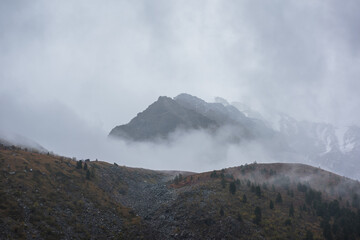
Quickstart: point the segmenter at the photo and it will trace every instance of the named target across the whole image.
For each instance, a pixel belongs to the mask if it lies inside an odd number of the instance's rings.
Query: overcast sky
[[[190,93],[211,102],[216,95],[231,101],[242,101],[256,108],[271,108],[286,112],[299,119],[329,122],[339,125],[360,124],[360,2],[356,0],[340,1],[289,0],[259,1],[254,0],[184,1],[152,0],[106,1],[84,0],[59,1],[37,0],[32,1],[2,0],[0,4],[0,129],[20,133],[37,141],[46,147],[65,154],[71,152],[65,142],[82,142],[84,136],[104,136],[116,125],[126,123],[162,95],[173,97],[182,92]]]

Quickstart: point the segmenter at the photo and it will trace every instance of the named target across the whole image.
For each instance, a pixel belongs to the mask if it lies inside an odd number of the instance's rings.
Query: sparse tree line
[[[300,206],[298,215],[301,216],[301,212],[305,211],[311,214],[322,218],[321,227],[323,231],[323,235],[325,239],[355,239],[360,237],[360,199],[357,193],[353,194],[351,204],[347,201],[345,207],[340,207],[340,204],[338,200],[328,201],[324,201],[321,192],[313,189],[307,184],[297,183],[296,188],[299,193],[297,194],[302,194],[304,200],[304,204]],[[241,186],[242,181],[238,179],[234,180],[233,175],[225,174],[225,170],[219,171],[214,171],[210,174],[210,178],[221,178],[220,184],[224,189],[229,181],[229,192],[231,195],[235,195],[239,186]],[[295,196],[294,190],[289,186],[293,185],[288,177],[278,176],[274,181],[270,190],[275,191],[275,185],[284,189],[290,198],[294,198]],[[268,184],[264,182],[263,184],[255,184],[248,180],[243,180],[244,184],[259,198],[262,198],[262,189],[268,190]],[[261,224],[263,212],[260,206],[256,206],[254,210],[254,217],[253,222],[256,224]],[[283,198],[280,192],[278,192],[274,200],[270,199],[269,202],[269,209],[274,209],[276,204],[283,204]],[[292,225],[291,217],[292,219],[295,215],[295,208],[293,202],[290,202],[288,213],[289,218],[283,223],[286,225]],[[272,175],[276,175],[276,171],[267,170],[263,170],[261,174]],[[305,239],[313,239],[313,234],[311,231],[307,230]],[[248,202],[246,194],[243,194],[241,201],[244,203]],[[221,207],[220,211],[220,215],[223,216],[225,211]],[[350,207],[358,209],[356,213]],[[239,214],[238,219],[242,219],[241,214]],[[243,169],[250,168],[249,165]]]
[[[86,159],[83,165],[83,160],[80,160],[76,162],[76,169],[84,169],[82,170],[86,171],[86,179],[89,180],[94,177],[94,171],[90,171],[89,167],[87,163],[90,163],[90,160],[88,159]]]
[[[173,179],[174,184],[179,184],[182,180],[183,182],[183,178],[182,174],[179,173],[179,174],[175,176],[174,181]]]
[[[228,188],[229,195],[237,195],[242,184],[248,187],[249,190],[259,198],[264,198],[263,191],[270,190],[277,193],[274,198],[268,200],[268,208],[271,210],[275,209],[277,205],[283,204],[284,200],[282,194],[287,193],[286,205],[282,205],[288,207],[288,217],[283,224],[288,227],[293,224],[294,218],[296,216],[301,218],[302,214],[306,213],[322,218],[321,228],[325,239],[355,239],[360,237],[360,210],[353,211],[354,208],[360,209],[360,199],[357,193],[353,194],[351,201],[347,201],[346,204],[340,204],[341,197],[337,200],[327,201],[323,199],[322,192],[312,189],[309,184],[297,183],[291,182],[289,177],[277,174],[276,171],[270,170],[264,168],[259,172],[263,175],[268,176],[274,176],[271,182],[254,183],[247,179],[242,180],[233,178],[235,177],[227,172],[223,169],[219,171],[214,170],[208,175],[212,179],[219,179],[220,184],[223,189]],[[260,206],[255,206],[253,222],[256,224],[261,224],[263,216],[263,212]],[[174,177],[173,183],[178,184],[186,179],[180,173]],[[255,169],[254,165],[248,165],[242,167],[244,174],[248,174],[248,170]],[[297,209],[291,199],[295,199],[296,195],[296,199],[303,198],[303,204],[297,203]],[[313,239],[313,233],[309,230],[307,230],[305,239]],[[250,201],[244,192],[241,199],[242,204]],[[220,216],[224,216],[224,209],[222,206],[219,211]],[[238,212],[237,220],[243,221],[241,214]],[[279,188],[277,192],[275,186]]]

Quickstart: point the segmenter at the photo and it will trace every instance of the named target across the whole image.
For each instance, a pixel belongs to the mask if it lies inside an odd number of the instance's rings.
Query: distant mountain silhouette
[[[111,130],[109,136],[114,137],[137,141],[146,141],[160,138],[165,139],[177,129],[188,130],[205,129],[215,132],[217,129],[227,127],[231,133],[227,138],[229,141],[238,142],[244,139],[269,138],[273,136],[275,132],[264,124],[261,120],[249,118],[247,117],[235,107],[231,105],[225,106],[220,103],[208,103],[201,99],[191,95],[182,93],[173,99],[168,97],[161,97],[144,111],[140,113],[127,124],[117,126]]]
[[[215,128],[219,125],[214,121],[195,111],[184,107],[174,100],[168,97],[159,97],[157,101],[152,104],[144,111],[140,113],[127,124],[118,126],[111,130],[109,135],[113,137],[118,137],[138,141],[152,140],[158,138],[166,138],[169,133],[173,132],[177,129],[208,129]]]

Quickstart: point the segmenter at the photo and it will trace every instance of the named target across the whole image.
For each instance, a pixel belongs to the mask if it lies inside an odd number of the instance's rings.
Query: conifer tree
[[[274,204],[272,200],[270,200],[269,208],[272,209],[274,209]]]
[[[77,170],[78,169],[82,169],[82,160],[79,160],[76,165]]]
[[[247,202],[247,198],[245,194],[244,193],[242,200],[243,203],[246,203]]]
[[[260,207],[256,207],[254,212],[255,216],[254,221],[255,224],[260,224],[262,216],[261,212],[261,208]]]
[[[224,210],[222,206],[220,210],[220,215],[223,216],[224,216]]]
[[[86,174],[86,179],[89,180],[90,180],[90,173],[89,169],[87,169]]]
[[[294,210],[293,203],[291,203],[289,210],[289,216],[292,217],[294,216]]]
[[[282,203],[282,197],[280,193],[278,193],[275,201],[277,203]]]
[[[236,187],[235,182],[231,182],[229,186],[229,189],[230,193],[234,195],[236,191]]]

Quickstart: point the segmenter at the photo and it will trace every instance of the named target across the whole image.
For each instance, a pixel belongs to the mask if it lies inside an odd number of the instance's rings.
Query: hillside
[[[195,173],[172,171],[156,171],[124,167],[99,161],[76,161],[69,158],[26,151],[19,148],[0,146],[0,168],[2,172],[0,184],[0,239],[7,239],[147,239],[325,239],[360,239],[359,182],[316,168],[305,165],[277,163],[271,164],[252,164],[231,168],[202,173]]]
[[[77,161],[67,158],[30,152],[13,147],[0,146],[0,168],[2,172],[0,184],[0,239],[41,239],[100,238],[107,237],[120,239],[139,238],[146,236],[152,236],[152,232],[140,218],[130,209],[114,200],[117,194],[127,191],[127,186],[121,179],[122,174],[114,172],[118,169],[111,164],[95,161],[85,161],[82,168],[77,168]],[[156,175],[152,172],[148,175],[144,170],[144,178],[152,180],[162,176],[160,173]],[[132,172],[130,168],[121,170]],[[85,163],[88,170],[84,170]],[[136,171],[142,173],[141,169]]]

